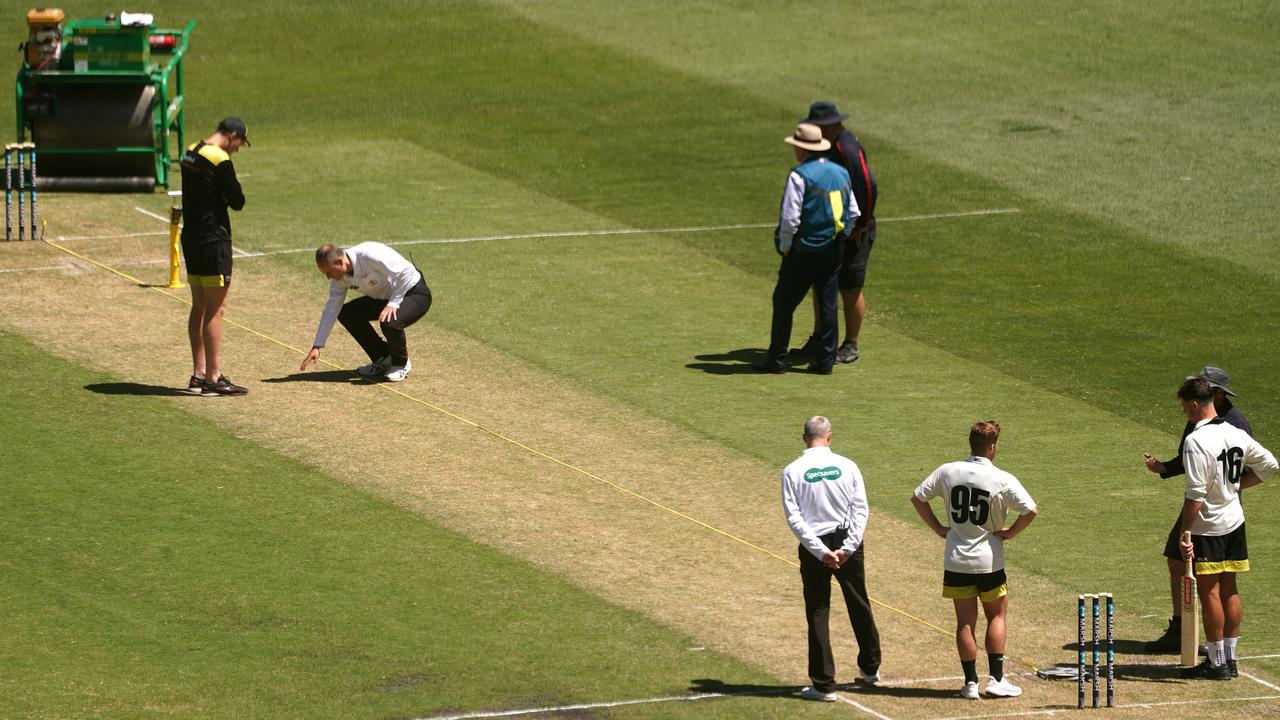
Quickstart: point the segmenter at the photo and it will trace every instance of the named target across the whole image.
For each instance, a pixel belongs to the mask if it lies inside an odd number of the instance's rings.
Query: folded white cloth
[[[148,13],[131,13],[122,11],[120,15],[120,22],[122,26],[151,26],[154,22],[154,18],[152,14]]]

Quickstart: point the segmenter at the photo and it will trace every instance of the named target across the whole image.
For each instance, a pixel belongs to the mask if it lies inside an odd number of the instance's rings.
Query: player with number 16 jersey
[[[944,464],[928,476],[915,491],[915,496],[926,503],[933,498],[943,498],[949,521],[944,560],[945,571],[969,574],[990,573],[1004,569],[1003,539],[994,533],[1004,529],[1010,509],[1024,515],[1037,505],[1015,476],[994,466],[990,459],[975,454],[963,460]]]

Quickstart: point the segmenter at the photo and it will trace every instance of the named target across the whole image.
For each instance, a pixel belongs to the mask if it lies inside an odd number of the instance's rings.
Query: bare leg
[[[1207,642],[1217,642],[1223,639],[1225,616],[1221,591],[1225,574],[1197,575],[1198,592],[1202,608],[1204,629]],[[1230,582],[1233,594],[1235,590],[1234,576]]]
[[[975,628],[978,611],[978,603],[977,598],[965,598],[961,599],[953,599],[956,617],[956,645],[960,660],[964,662],[976,661],[977,651]]]
[[[1182,581],[1185,568],[1184,560],[1166,558],[1169,571],[1169,583],[1172,606],[1172,613],[1171,617],[1180,617],[1182,596]]]
[[[203,295],[199,286],[191,285],[192,305],[188,321],[188,331],[193,363],[193,375],[202,378],[206,377],[205,353],[203,337]]]
[[[209,382],[216,382],[221,375],[220,358],[222,326],[222,321],[228,288],[224,287],[200,287],[202,312],[200,317],[202,342],[204,351],[204,362],[205,376]]]
[[[843,303],[846,330],[845,341],[857,342],[865,315],[865,296],[861,289],[856,290],[850,289],[841,289],[840,292]]]
[[[992,602],[983,602],[983,608],[987,623],[985,646],[987,654],[1003,654],[1006,640],[1006,624],[1005,619],[1008,596],[1005,595]]]
[[[1242,620],[1242,601],[1237,589],[1235,573],[1223,573],[1220,577],[1220,598],[1223,606],[1224,616],[1224,637],[1230,637],[1235,638],[1239,637]]]

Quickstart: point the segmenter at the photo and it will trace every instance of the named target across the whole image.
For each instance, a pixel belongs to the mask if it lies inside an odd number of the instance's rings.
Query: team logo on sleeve
[[[831,466],[824,468],[815,468],[808,470],[804,473],[804,480],[809,483],[815,483],[830,480],[834,480],[838,479],[843,475],[839,467]]]

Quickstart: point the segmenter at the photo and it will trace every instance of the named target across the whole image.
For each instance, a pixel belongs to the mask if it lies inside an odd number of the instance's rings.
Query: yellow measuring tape
[[[798,563],[673,508],[665,505],[609,480],[529,446],[496,430],[484,426],[450,411],[408,394],[387,384],[376,384],[379,388],[466,424],[532,454],[596,481],[678,517],[730,539],[747,547],[797,568]],[[190,305],[190,301],[148,284],[128,274],[48,240],[43,240],[46,244],[70,255],[174,300]],[[953,638],[955,633],[905,611],[873,598],[869,598],[872,603]],[[225,323],[299,354],[305,356],[309,351],[297,348],[254,329],[223,317]],[[1009,656],[1013,661],[1036,670],[1034,665],[1013,656]],[[338,370],[346,369],[320,358],[319,362]]]

